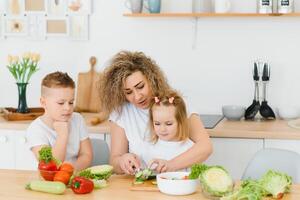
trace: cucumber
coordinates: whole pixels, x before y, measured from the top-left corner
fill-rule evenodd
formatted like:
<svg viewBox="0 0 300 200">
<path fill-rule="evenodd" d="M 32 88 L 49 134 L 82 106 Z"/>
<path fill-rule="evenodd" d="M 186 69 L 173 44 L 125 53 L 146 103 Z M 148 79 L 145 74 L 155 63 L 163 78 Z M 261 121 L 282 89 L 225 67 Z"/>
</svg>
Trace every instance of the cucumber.
<svg viewBox="0 0 300 200">
<path fill-rule="evenodd" d="M 138 181 L 139 184 L 145 182 L 143 181 L 148 180 L 156 178 L 156 174 L 155 176 L 153 172 L 151 169 L 147 168 L 145 169 L 144 169 L 140 171 L 138 171 L 135 175 L 135 183 L 136 185 Z"/>
<path fill-rule="evenodd" d="M 135 174 L 135 178 L 139 178 L 143 175 L 143 171 L 140 171 Z"/>
<path fill-rule="evenodd" d="M 66 187 L 64 183 L 56 181 L 41 181 L 35 180 L 37 181 L 31 181 L 31 182 L 27 184 L 25 188 L 29 190 L 37 191 L 42 192 L 54 194 L 63 194 L 66 189 Z"/>
</svg>

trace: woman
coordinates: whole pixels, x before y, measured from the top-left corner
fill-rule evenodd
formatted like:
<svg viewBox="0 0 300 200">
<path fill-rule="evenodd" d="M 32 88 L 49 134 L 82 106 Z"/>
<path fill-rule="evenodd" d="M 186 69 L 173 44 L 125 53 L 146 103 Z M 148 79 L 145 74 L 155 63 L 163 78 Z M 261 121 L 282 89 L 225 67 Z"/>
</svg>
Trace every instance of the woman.
<svg viewBox="0 0 300 200">
<path fill-rule="evenodd" d="M 159 96 L 171 88 L 168 83 L 163 73 L 154 61 L 141 52 L 135 52 L 123 51 L 114 56 L 109 65 L 105 70 L 100 83 L 100 93 L 102 100 L 102 107 L 106 109 L 106 112 L 110 114 L 111 127 L 111 149 L 110 162 L 113 166 L 116 173 L 134 174 L 136 170 L 141 167 L 139 156 L 144 143 L 147 142 L 150 133 L 147 127 L 149 119 L 148 109 L 150 105 L 151 99 L 155 96 Z M 189 115 L 190 139 L 196 143 L 190 149 L 171 160 L 156 168 L 156 172 L 170 171 L 174 171 L 190 167 L 192 164 L 205 161 L 212 152 L 212 145 L 199 117 L 196 113 Z"/>
</svg>

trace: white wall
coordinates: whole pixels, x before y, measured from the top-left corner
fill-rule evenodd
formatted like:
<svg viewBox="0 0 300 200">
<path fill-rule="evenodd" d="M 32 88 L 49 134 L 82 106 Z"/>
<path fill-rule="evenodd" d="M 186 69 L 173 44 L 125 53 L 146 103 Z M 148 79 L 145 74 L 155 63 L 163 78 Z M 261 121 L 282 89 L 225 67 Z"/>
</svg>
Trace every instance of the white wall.
<svg viewBox="0 0 300 200">
<path fill-rule="evenodd" d="M 31 41 L 18 38 L 10 38 L 6 40 L 0 40 L 0 107 L 10 106 L 17 107 L 17 90 L 12 77 L 5 66 L 7 54 L 21 54 L 25 51 L 37 51 L 41 53 L 42 57 L 40 64 L 41 70 L 32 76 L 28 90 L 27 99 L 30 107 L 39 105 L 39 87 L 42 77 L 48 73 L 57 70 L 68 71 L 75 80 L 78 72 L 88 70 L 88 59 L 92 54 L 98 57 L 98 70 L 103 69 L 104 62 L 120 50 L 134 50 L 143 51 L 157 61 L 165 72 L 172 85 L 194 100 L 202 113 L 220 113 L 222 104 L 237 104 L 248 106 L 252 101 L 253 97 L 252 64 L 255 58 L 264 58 L 270 61 L 272 68 L 268 99 L 272 107 L 281 104 L 291 104 L 300 106 L 300 61 L 299 57 L 300 37 L 300 17 L 240 18 L 198 18 L 198 38 L 195 49 L 193 49 L 194 18 L 133 18 L 121 16 L 128 11 L 124 5 L 124 1 L 108 0 L 94 0 L 94 12 L 90 19 L 90 40 L 85 42 L 79 41 L 68 41 L 56 39 L 50 39 L 43 41 Z M 248 12 L 255 11 L 254 0 L 232 0 L 233 4 L 232 9 L 236 11 Z M 164 0 L 162 11 L 168 11 L 168 5 L 172 0 Z M 191 3 L 191 1 L 183 0 L 175 0 L 179 7 L 185 2 Z M 296 9 L 300 13 L 300 0 L 296 0 Z"/>
</svg>

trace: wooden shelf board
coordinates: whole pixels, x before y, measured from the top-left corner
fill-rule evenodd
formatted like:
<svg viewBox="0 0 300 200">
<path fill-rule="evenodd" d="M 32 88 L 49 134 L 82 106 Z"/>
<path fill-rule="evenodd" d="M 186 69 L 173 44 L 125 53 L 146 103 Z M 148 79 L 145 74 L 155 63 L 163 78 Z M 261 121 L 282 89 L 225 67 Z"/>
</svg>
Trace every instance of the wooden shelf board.
<svg viewBox="0 0 300 200">
<path fill-rule="evenodd" d="M 291 13 L 285 14 L 275 13 L 270 14 L 250 13 L 159 13 L 155 14 L 151 13 L 133 13 L 135 14 L 130 13 L 126 13 L 122 16 L 129 17 L 280 17 L 295 17 L 300 16 L 300 13 Z"/>
</svg>

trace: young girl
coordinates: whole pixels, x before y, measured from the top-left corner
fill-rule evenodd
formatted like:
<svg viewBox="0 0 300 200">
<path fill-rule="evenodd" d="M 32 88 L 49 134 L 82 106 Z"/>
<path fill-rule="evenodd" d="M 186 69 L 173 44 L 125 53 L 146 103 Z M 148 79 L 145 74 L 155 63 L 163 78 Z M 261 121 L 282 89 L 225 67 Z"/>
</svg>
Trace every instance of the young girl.
<svg viewBox="0 0 300 200">
<path fill-rule="evenodd" d="M 189 133 L 188 120 L 186 108 L 184 101 L 178 93 L 174 91 L 169 91 L 163 96 L 158 97 L 154 97 L 154 98 L 150 105 L 149 114 L 149 122 L 151 134 L 151 142 L 144 148 L 144 152 L 142 153 L 141 158 L 145 164 L 153 168 L 158 172 L 166 171 L 166 165 L 167 161 L 172 159 L 191 148 L 194 144 L 189 138 Z"/>
</svg>

